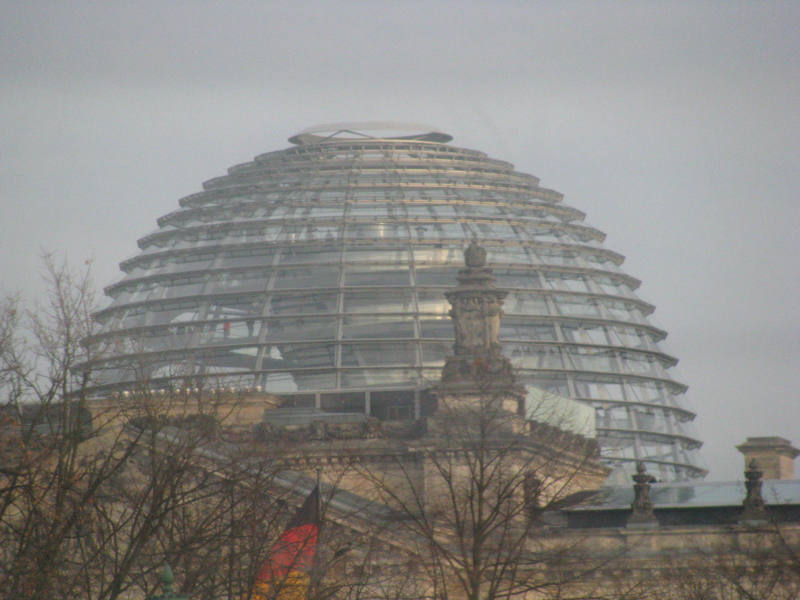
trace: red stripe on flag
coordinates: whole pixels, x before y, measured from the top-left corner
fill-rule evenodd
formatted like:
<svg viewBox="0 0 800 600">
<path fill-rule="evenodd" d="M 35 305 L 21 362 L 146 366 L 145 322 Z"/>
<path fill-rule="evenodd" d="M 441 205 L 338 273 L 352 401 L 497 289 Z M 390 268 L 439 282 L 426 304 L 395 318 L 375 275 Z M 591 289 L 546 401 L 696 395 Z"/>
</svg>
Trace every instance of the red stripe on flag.
<svg viewBox="0 0 800 600">
<path fill-rule="evenodd" d="M 317 545 L 320 526 L 319 521 L 319 489 L 317 486 L 306 499 L 272 548 L 269 556 L 263 564 L 257 575 L 255 582 L 257 587 L 270 586 L 274 588 L 280 587 L 289 577 L 290 573 L 310 571 L 312 567 Z"/>
<path fill-rule="evenodd" d="M 317 545 L 319 529 L 318 524 L 307 524 L 285 531 L 280 537 L 272 549 L 269 557 L 264 563 L 257 576 L 257 581 L 270 582 L 281 582 L 289 572 L 294 570 L 307 571 L 311 569 Z"/>
</svg>

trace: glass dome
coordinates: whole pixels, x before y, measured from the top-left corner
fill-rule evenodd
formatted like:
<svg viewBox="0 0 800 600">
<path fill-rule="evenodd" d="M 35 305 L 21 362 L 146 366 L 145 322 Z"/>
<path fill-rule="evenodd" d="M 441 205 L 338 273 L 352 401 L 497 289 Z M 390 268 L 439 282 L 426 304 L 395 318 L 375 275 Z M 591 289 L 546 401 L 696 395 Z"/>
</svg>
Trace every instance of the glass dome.
<svg viewBox="0 0 800 600">
<path fill-rule="evenodd" d="M 144 379 L 156 387 L 239 387 L 279 393 L 332 410 L 363 410 L 387 419 L 420 409 L 420 391 L 436 382 L 454 338 L 444 291 L 454 286 L 466 242 L 475 236 L 486 249 L 498 286 L 509 290 L 500 338 L 522 381 L 593 406 L 604 460 L 612 467 L 628 467 L 640 459 L 663 481 L 704 476 L 697 454 L 700 444 L 689 424 L 695 415 L 685 406 L 685 386 L 669 374 L 677 361 L 658 345 L 666 333 L 647 322 L 653 307 L 635 296 L 639 281 L 619 269 L 624 257 L 604 247 L 605 234 L 584 223 L 584 213 L 562 203 L 562 194 L 540 187 L 539 180 L 481 152 L 447 145 L 450 136 L 431 127 L 393 123 L 315 127 L 289 138 L 296 146 L 261 155 L 202 185 L 205 190 L 180 200 L 180 208 L 158 219 L 158 229 L 139 240 L 140 254 L 120 264 L 125 277 L 105 290 L 112 302 L 96 316 L 102 327 L 99 339 L 106 358 L 97 394 L 131 389 Z M 407 402 L 389 402 L 388 390 L 407 390 Z"/>
</svg>

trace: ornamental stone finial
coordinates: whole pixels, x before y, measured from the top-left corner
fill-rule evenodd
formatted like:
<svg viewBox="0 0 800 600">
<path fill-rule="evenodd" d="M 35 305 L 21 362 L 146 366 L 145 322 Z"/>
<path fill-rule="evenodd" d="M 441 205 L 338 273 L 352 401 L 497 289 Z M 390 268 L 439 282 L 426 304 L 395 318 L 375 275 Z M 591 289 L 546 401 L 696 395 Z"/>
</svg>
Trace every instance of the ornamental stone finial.
<svg viewBox="0 0 800 600">
<path fill-rule="evenodd" d="M 655 482 L 655 477 L 646 472 L 646 467 L 643 461 L 638 461 L 636 467 L 636 474 L 631 476 L 635 483 L 634 488 L 634 500 L 631 505 L 632 513 L 629 517 L 627 523 L 627 527 L 642 527 L 649 528 L 658 526 L 658 521 L 654 514 L 654 506 L 651 500 L 651 483 Z"/>
<path fill-rule="evenodd" d="M 173 572 L 169 564 L 165 564 L 162 570 L 160 578 L 162 585 L 162 595 L 148 596 L 145 600 L 189 600 L 189 596 L 179 595 L 174 594 L 172 589 L 175 579 Z"/>
<path fill-rule="evenodd" d="M 743 512 L 739 520 L 740 523 L 753 525 L 767 523 L 766 504 L 762 495 L 762 481 L 763 473 L 760 469 L 756 460 L 752 460 L 745 474 L 746 482 L 745 480 L 746 496 L 743 502 Z"/>
<path fill-rule="evenodd" d="M 482 268 L 486 266 L 487 251 L 477 243 L 477 238 L 473 237 L 472 241 L 465 251 L 464 255 L 465 263 L 468 268 Z"/>
<path fill-rule="evenodd" d="M 173 572 L 169 564 L 165 564 L 162 571 L 161 578 L 163 589 L 165 592 L 171 592 L 175 579 Z"/>
</svg>

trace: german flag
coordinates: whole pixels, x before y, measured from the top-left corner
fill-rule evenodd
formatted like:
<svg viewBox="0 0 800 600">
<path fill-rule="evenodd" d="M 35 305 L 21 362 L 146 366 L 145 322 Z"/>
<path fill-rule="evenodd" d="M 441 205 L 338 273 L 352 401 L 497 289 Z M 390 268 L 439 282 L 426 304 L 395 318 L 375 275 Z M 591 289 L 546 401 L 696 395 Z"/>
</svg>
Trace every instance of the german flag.
<svg viewBox="0 0 800 600">
<path fill-rule="evenodd" d="M 320 526 L 319 517 L 320 492 L 318 485 L 307 498 L 272 548 L 269 556 L 262 565 L 256 577 L 250 600 L 306 600 L 310 585 L 310 572 L 312 568 L 316 551 Z"/>
</svg>

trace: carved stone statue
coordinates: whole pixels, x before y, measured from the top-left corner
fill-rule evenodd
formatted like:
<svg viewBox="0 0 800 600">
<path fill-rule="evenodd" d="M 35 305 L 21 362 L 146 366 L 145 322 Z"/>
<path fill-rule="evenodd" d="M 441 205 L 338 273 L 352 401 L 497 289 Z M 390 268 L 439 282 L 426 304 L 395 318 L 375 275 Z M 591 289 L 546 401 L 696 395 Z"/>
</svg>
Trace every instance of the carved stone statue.
<svg viewBox="0 0 800 600">
<path fill-rule="evenodd" d="M 498 345 L 500 318 L 502 311 L 499 303 L 494 299 L 477 295 L 472 297 L 466 296 L 457 299 L 449 314 L 453 318 L 456 331 L 456 353 L 465 351 L 471 353 L 490 351 Z"/>
<path fill-rule="evenodd" d="M 658 521 L 653 511 L 654 507 L 650 497 L 651 485 L 656 479 L 647 472 L 644 463 L 640 461 L 636 467 L 636 474 L 631 477 L 635 481 L 634 490 L 634 500 L 631 506 L 632 512 L 627 522 L 627 527 L 657 527 Z"/>
</svg>

